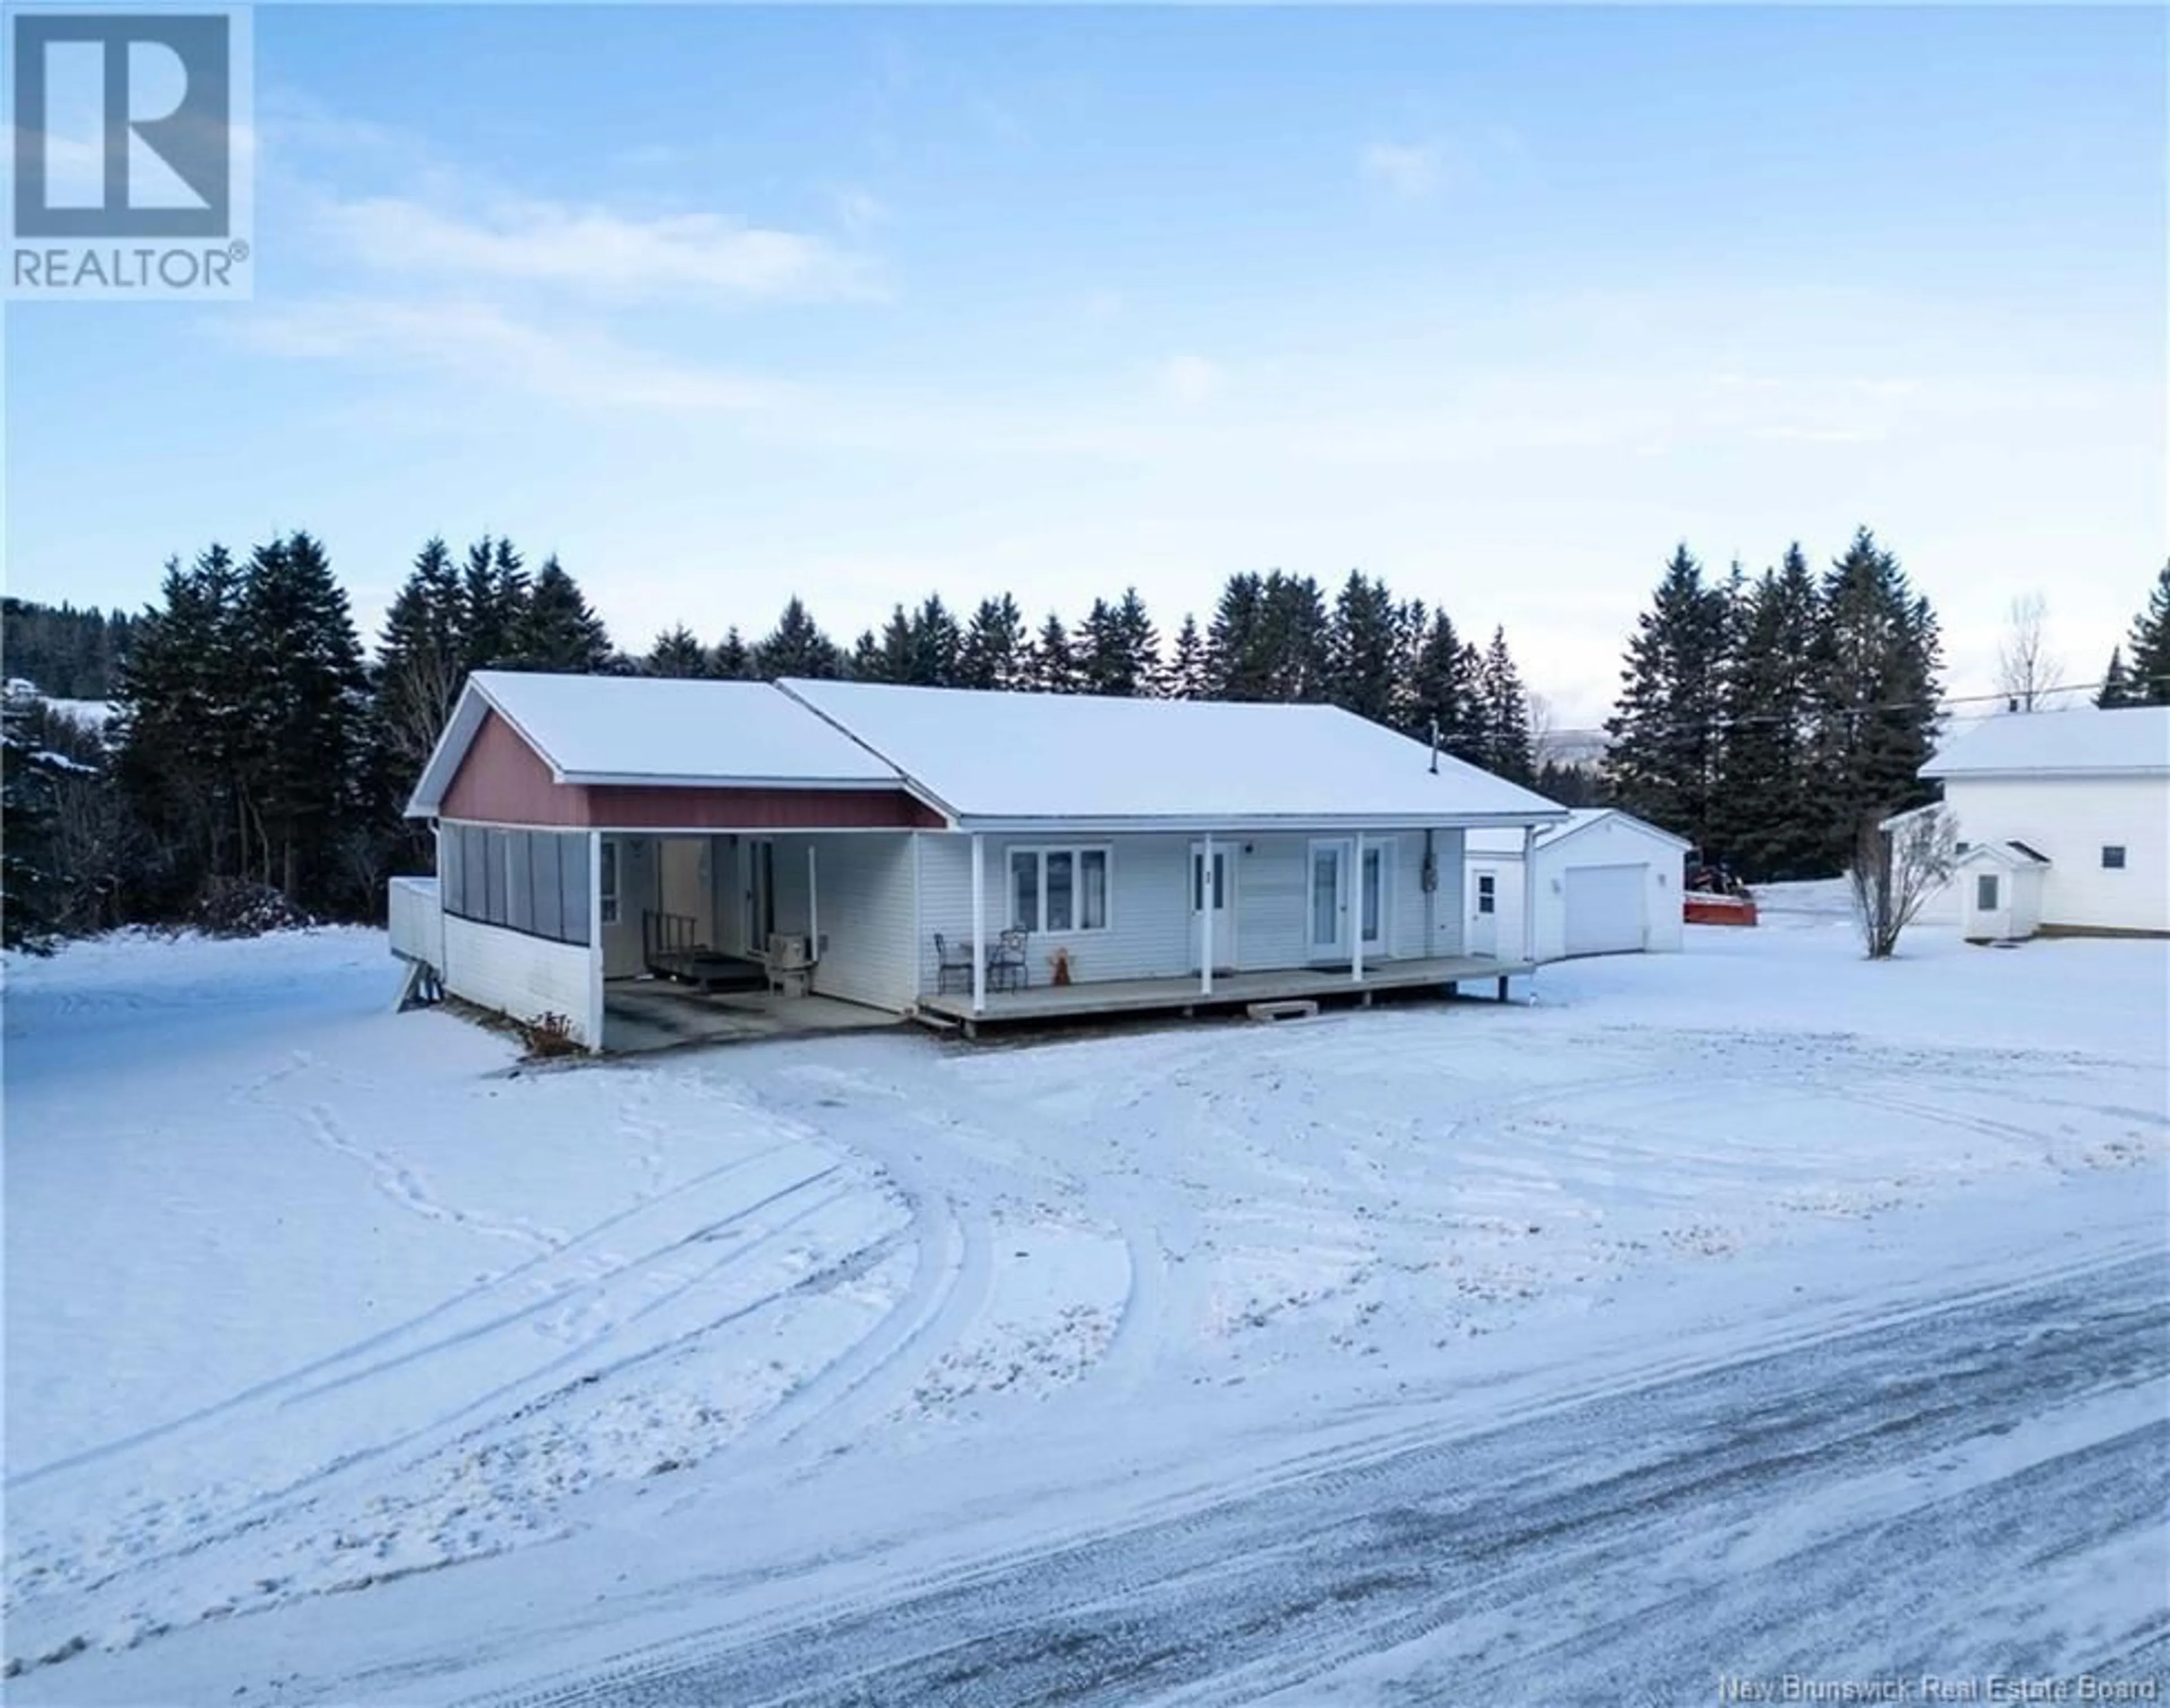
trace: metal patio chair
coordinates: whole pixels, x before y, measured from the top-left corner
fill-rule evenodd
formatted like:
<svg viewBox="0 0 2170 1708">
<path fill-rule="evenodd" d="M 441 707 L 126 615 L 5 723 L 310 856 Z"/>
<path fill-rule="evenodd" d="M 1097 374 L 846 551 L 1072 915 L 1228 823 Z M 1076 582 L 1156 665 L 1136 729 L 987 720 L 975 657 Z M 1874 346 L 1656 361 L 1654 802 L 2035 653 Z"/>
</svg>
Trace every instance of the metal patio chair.
<svg viewBox="0 0 2170 1708">
<path fill-rule="evenodd" d="M 953 988 L 969 991 L 972 984 L 973 964 L 970 944 L 952 944 L 942 932 L 933 934 L 938 960 L 938 993 L 949 993 Z"/>
<path fill-rule="evenodd" d="M 1030 985 L 1027 954 L 1029 933 L 1021 929 L 1011 929 L 1002 931 L 989 950 L 987 983 L 989 988 L 999 990 L 1016 990 Z"/>
</svg>

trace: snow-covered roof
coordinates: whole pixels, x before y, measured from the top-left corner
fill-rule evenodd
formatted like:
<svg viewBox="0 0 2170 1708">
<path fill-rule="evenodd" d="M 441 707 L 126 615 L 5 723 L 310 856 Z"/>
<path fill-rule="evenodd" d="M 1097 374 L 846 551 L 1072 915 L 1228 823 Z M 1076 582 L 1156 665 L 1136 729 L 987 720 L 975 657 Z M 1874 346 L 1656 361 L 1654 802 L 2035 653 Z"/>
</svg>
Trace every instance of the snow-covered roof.
<svg viewBox="0 0 2170 1708">
<path fill-rule="evenodd" d="M 2170 705 L 2104 709 L 2044 710 L 1993 715 L 1952 736 L 1921 768 L 1922 776 L 1937 778 L 1996 775 L 2067 775 L 2170 773 Z"/>
<path fill-rule="evenodd" d="M 1973 844 L 1957 858 L 1954 865 L 1967 865 L 1988 861 L 2011 870 L 2045 867 L 2052 864 L 2048 857 L 2023 842 L 2012 841 Z"/>
<path fill-rule="evenodd" d="M 1335 707 L 991 693 L 792 678 L 779 686 L 892 763 L 917 790 L 968 827 L 1193 827 L 1203 830 L 1300 826 L 1363 827 L 1424 823 L 1551 822 L 1563 810 L 1531 792 L 1442 754 L 1435 775 L 1428 747 Z"/>
<path fill-rule="evenodd" d="M 494 711 L 535 750 L 560 783 L 690 787 L 805 786 L 832 788 L 900 787 L 897 772 L 842 731 L 767 684 L 750 682 L 484 671 L 473 673 L 408 806 L 410 816 L 428 816 L 440 806 L 485 714 Z"/>
<path fill-rule="evenodd" d="M 1617 808 L 1585 808 L 1570 811 L 1563 822 L 1539 829 L 1536 841 L 1540 848 L 1553 845 L 1590 827 L 1610 819 L 1686 851 L 1694 845 L 1688 840 Z M 1467 854 L 1490 857 L 1509 855 L 1519 858 L 1523 849 L 1520 833 L 1476 832 L 1467 838 Z"/>
</svg>

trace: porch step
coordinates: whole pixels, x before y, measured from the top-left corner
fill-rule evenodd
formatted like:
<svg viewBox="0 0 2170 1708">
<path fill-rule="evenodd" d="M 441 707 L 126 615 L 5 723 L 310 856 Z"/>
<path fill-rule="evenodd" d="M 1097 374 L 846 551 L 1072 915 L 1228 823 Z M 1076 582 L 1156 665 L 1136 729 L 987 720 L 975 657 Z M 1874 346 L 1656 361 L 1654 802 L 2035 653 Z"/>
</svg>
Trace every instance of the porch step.
<svg viewBox="0 0 2170 1708">
<path fill-rule="evenodd" d="M 1251 1003 L 1247 1005 L 1245 1011 L 1249 1019 L 1269 1022 L 1291 1020 L 1315 1018 L 1319 1011 L 1317 1000 L 1306 999 L 1288 999 Z"/>
</svg>

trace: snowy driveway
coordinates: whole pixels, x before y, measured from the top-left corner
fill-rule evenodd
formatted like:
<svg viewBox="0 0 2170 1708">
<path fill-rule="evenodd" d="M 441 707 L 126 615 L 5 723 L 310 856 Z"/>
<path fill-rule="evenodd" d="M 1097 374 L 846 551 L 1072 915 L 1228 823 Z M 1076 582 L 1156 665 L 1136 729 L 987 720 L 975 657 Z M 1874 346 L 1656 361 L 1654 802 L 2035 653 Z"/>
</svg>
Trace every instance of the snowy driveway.
<svg viewBox="0 0 2170 1708">
<path fill-rule="evenodd" d="M 1646 1558 L 1650 1593 L 1804 1546 L 1791 1503 L 1852 1490 L 1858 1530 L 1919 1509 L 1923 1489 L 1988 1489 L 1982 1523 L 2065 1475 L 2061 1430 L 2120 1442 L 2119 1405 L 2163 1403 L 2160 1302 L 2114 1263 L 2162 1241 L 2170 964 L 2160 944 L 2040 944 L 2008 955 L 1933 943 L 1895 966 L 1863 965 L 1841 926 L 1781 919 L 1763 932 L 1695 932 L 1690 954 L 1548 969 L 1539 1008 L 1405 1006 L 1274 1029 L 1208 1025 L 977 1052 L 888 1034 L 741 1047 L 660 1063 L 507 1076 L 505 1045 L 444 1015 L 388 1015 L 381 937 L 352 932 L 249 945 L 99 945 L 9 973 L 7 1015 L 8 1641 L 12 1700 L 440 1700 L 596 1669 L 645 1644 L 758 1668 L 762 1630 L 804 1630 L 817 1604 L 869 1609 L 839 1654 L 910 1668 L 927 1648 L 897 1622 L 952 1614 L 922 1593 L 974 1571 L 1018 1632 L 1073 1630 L 1077 1600 L 1030 1561 L 1101 1560 L 1128 1583 L 1177 1569 L 1157 1523 L 1211 1509 L 1233 1538 L 1320 1531 L 1317 1567 L 1199 1578 L 1198 1632 L 1344 1582 L 1348 1559 L 1401 1561 L 1323 1625 L 1374 1644 L 1463 1581 L 1451 1535 L 1396 1556 L 1373 1507 L 1438 1505 L 1482 1471 L 1587 1523 L 1599 1582 L 1609 1537 L 1670 1538 L 1681 1573 Z M 2025 1341 L 2019 1317 L 1944 1314 L 1958 1339 L 1916 1346 L 1968 1398 L 1890 1402 L 1889 1455 L 1794 1467 L 1786 1448 L 1876 1426 L 1820 1386 L 1894 1378 L 1874 1339 L 1788 1363 L 1740 1365 L 1747 1351 L 2082 1264 L 2106 1264 L 2131 1310 Z M 1157 1612 L 1116 1586 L 1109 1654 L 1140 1690 L 1206 1679 L 1205 1646 L 1177 1643 L 1167 1677 L 1136 1672 Z M 1635 1532 L 1589 1491 L 1590 1442 L 1676 1527 Z M 1575 1465 L 1490 1425 L 1537 1404 L 1580 1408 Z M 2066 1334 L 2124 1336 L 2100 1395 L 2055 1376 Z M 2069 1521 L 2085 1557 L 2129 1584 L 2133 1543 L 2117 1523 Z M 2037 1623 L 2029 1654 L 2106 1653 L 2124 1604 L 2099 1630 Z M 1775 1468 L 1693 1497 L 1661 1491 L 1767 1446 Z M 1362 1495 L 1344 1464 L 1449 1438 Z M 1280 1519 L 1244 1491 L 1335 1464 Z M 1451 1641 L 1510 1641 L 1513 1598 Z M 1022 1634 L 987 1655 L 993 1679 L 1034 1652 Z M 2160 1439 L 2115 1447 L 2159 1467 Z"/>
<path fill-rule="evenodd" d="M 2169 1570 L 2170 1422 L 2163 1409 L 2170 1277 L 2152 1250 L 1959 1298 L 1935 1309 L 1564 1403 L 1478 1433 L 1343 1455 L 1224 1502 L 868 1606 L 824 1598 L 804 1624 L 683 1646 L 582 1679 L 492 1699 L 492 1708 L 924 1703 L 964 1705 L 1403 1701 L 1690 1704 L 1715 1699 L 1721 1677 L 1779 1691 L 1788 1677 L 1813 1681 L 2057 1679 L 2139 1687 L 2170 1673 L 2162 1589 Z"/>
</svg>

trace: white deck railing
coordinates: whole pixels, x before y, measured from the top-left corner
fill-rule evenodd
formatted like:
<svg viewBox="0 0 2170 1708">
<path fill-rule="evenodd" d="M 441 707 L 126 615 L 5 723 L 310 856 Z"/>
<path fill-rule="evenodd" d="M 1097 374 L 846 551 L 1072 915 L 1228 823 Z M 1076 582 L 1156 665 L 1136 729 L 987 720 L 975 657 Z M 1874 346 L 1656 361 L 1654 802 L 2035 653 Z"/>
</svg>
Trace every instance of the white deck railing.
<svg viewBox="0 0 2170 1708">
<path fill-rule="evenodd" d="M 391 951 L 402 959 L 424 963 L 441 974 L 444 965 L 444 928 L 438 881 L 434 877 L 395 876 L 389 881 L 388 920 Z"/>
</svg>

